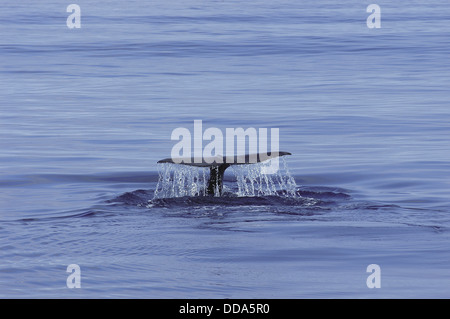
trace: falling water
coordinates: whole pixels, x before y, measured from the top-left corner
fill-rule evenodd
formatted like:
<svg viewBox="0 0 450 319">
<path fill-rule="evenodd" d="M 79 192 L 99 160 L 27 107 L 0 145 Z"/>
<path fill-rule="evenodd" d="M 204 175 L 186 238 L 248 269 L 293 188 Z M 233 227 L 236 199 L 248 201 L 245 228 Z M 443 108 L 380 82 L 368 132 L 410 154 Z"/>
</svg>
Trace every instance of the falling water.
<svg viewBox="0 0 450 319">
<path fill-rule="evenodd" d="M 237 196 L 276 196 L 280 195 L 288 197 L 297 197 L 296 192 L 297 186 L 295 180 L 289 172 L 285 159 L 281 158 L 278 170 L 272 174 L 265 174 L 270 168 L 273 160 L 266 161 L 261 163 L 246 165 L 236 165 L 231 167 L 236 177 L 238 189 Z"/>
<path fill-rule="evenodd" d="M 285 158 L 280 158 L 279 163 L 279 169 L 272 174 L 266 174 L 271 164 L 271 160 L 260 163 L 244 165 L 235 165 L 231 166 L 233 172 L 236 179 L 237 189 L 225 187 L 226 193 L 232 192 L 234 195 L 242 197 L 247 196 L 274 196 L 297 197 L 296 191 L 297 187 L 295 180 L 289 172 Z M 190 196 L 207 196 L 207 188 L 209 177 L 209 168 L 197 167 L 167 163 L 160 164 L 159 178 L 154 195 L 154 199 Z"/>
<path fill-rule="evenodd" d="M 161 198 L 168 198 L 188 196 L 205 196 L 209 175 L 208 168 L 200 168 L 182 165 L 177 165 L 168 163 L 158 164 L 160 165 L 159 178 L 154 195 L 154 199 Z"/>
</svg>

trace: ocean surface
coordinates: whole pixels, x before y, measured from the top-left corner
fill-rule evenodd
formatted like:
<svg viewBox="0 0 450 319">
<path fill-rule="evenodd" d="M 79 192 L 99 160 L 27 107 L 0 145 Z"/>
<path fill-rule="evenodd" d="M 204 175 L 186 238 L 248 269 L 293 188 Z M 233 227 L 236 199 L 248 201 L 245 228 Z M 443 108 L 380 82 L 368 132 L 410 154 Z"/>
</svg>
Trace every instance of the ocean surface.
<svg viewBox="0 0 450 319">
<path fill-rule="evenodd" d="M 1 1 L 0 12 L 0 298 L 450 298 L 450 4 L 444 1 L 376 1 L 381 9 L 381 28 L 368 28 L 366 7 L 374 1 L 222 1 L 218 0 L 130 1 L 123 2 L 75 0 L 81 10 L 81 28 L 67 28 L 68 1 Z M 193 196 L 154 198 L 160 174 L 158 160 L 169 157 L 176 141 L 170 139 L 174 129 L 184 127 L 193 132 L 194 120 L 202 120 L 203 128 L 279 128 L 280 150 L 293 153 L 283 158 L 296 185 L 294 197 L 258 194 L 242 197 L 233 170 L 225 172 L 226 193 L 223 197 Z M 79 265 L 80 273 L 66 271 L 71 264 Z M 367 271 L 371 264 L 379 265 L 378 272 Z M 80 288 L 68 288 L 79 279 Z M 381 285 L 371 289 L 370 281 Z"/>
</svg>

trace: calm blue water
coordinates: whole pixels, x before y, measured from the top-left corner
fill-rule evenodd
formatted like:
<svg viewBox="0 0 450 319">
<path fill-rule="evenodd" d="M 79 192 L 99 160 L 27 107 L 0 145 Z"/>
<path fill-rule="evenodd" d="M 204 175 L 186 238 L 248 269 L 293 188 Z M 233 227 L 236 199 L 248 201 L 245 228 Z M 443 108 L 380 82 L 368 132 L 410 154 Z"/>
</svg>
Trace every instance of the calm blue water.
<svg viewBox="0 0 450 319">
<path fill-rule="evenodd" d="M 376 2 L 381 8 L 382 29 L 369 29 L 366 24 L 368 1 L 126 1 L 126 5 L 104 1 L 76 1 L 81 8 L 81 29 L 66 28 L 68 1 L 2 1 L 0 17 L 0 297 L 27 298 L 126 298 L 450 298 L 450 6 L 443 1 Z M 157 160 L 168 157 L 175 142 L 169 139 L 175 127 L 193 128 L 193 120 L 203 120 L 203 127 L 280 128 L 280 149 L 294 153 L 286 160 L 302 198 L 297 200 L 274 197 L 188 198 L 164 199 L 150 204 L 158 179 Z M 68 264 L 79 264 L 81 271 L 81 289 L 69 289 L 66 285 Z M 381 288 L 368 289 L 366 267 L 376 263 L 381 269 Z M 226 174 L 226 185 L 233 190 L 233 175 Z"/>
</svg>

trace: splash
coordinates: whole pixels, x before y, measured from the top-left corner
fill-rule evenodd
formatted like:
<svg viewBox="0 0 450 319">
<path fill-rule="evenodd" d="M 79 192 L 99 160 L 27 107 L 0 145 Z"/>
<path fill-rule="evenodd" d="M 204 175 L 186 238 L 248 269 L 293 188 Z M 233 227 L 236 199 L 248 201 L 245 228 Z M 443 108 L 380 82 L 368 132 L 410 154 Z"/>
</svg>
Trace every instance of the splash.
<svg viewBox="0 0 450 319">
<path fill-rule="evenodd" d="M 271 160 L 259 163 L 246 165 L 232 165 L 232 171 L 236 180 L 234 185 L 225 185 L 225 193 L 229 195 L 242 197 L 269 196 L 281 196 L 293 198 L 298 197 L 297 192 L 297 186 L 295 180 L 289 172 L 286 161 L 283 157 L 280 161 L 279 170 L 273 174 L 263 174 L 270 166 Z M 197 167 L 167 163 L 160 164 L 159 179 L 154 194 L 154 199 L 184 197 L 209 196 L 207 193 L 207 188 L 209 177 L 209 168 Z M 217 192 L 215 196 L 220 196 Z"/>
<path fill-rule="evenodd" d="M 169 198 L 189 196 L 193 197 L 196 196 L 207 196 L 206 191 L 209 174 L 205 168 L 190 167 L 183 165 L 179 165 L 164 163 L 166 164 L 160 164 L 159 178 L 154 195 L 154 199 L 161 198 Z"/>
<path fill-rule="evenodd" d="M 277 196 L 296 197 L 297 195 L 296 191 L 297 187 L 295 180 L 290 173 L 287 166 L 286 160 L 283 157 L 280 161 L 280 166 L 277 172 L 273 174 L 266 174 L 262 173 L 270 166 L 270 161 L 248 165 L 241 165 L 231 166 L 236 178 L 238 189 L 237 196 Z"/>
</svg>

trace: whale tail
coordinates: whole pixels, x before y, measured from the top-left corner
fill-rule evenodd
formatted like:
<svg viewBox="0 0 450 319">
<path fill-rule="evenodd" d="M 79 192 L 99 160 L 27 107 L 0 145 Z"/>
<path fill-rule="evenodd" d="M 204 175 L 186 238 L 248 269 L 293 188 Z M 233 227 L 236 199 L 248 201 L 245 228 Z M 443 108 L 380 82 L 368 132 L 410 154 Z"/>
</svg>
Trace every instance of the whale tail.
<svg viewBox="0 0 450 319">
<path fill-rule="evenodd" d="M 231 165 L 238 165 L 253 164 L 263 162 L 275 158 L 287 155 L 292 155 L 291 153 L 278 151 L 277 152 L 250 154 L 235 156 L 218 156 L 206 158 L 203 157 L 199 158 L 192 157 L 182 158 L 168 158 L 160 160 L 156 163 L 168 163 L 185 165 L 197 167 L 210 167 L 210 173 L 207 190 L 207 193 L 211 195 L 222 195 L 224 171 Z"/>
</svg>

